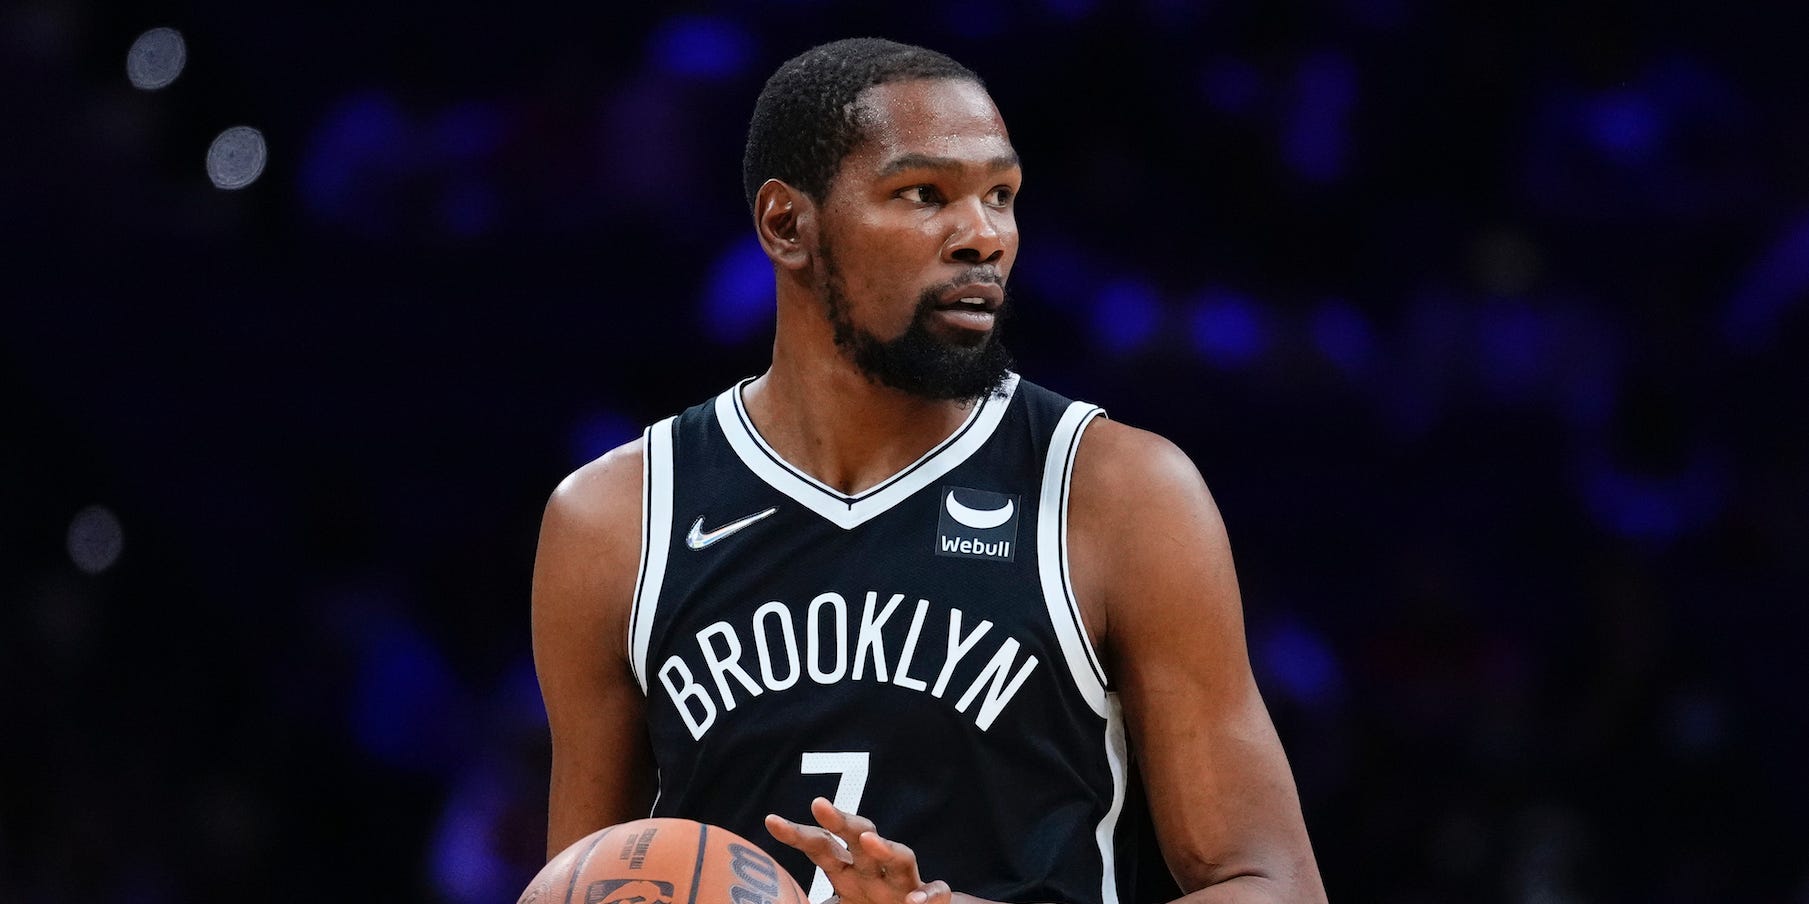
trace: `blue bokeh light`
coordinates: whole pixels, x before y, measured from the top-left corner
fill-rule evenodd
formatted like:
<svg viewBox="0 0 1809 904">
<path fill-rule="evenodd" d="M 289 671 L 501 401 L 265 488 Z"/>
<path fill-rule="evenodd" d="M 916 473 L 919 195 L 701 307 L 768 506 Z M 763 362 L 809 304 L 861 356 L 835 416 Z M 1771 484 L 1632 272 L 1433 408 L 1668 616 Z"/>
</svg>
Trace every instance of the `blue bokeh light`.
<svg viewBox="0 0 1809 904">
<path fill-rule="evenodd" d="M 720 345 L 735 345 L 769 334 L 775 314 L 773 266 L 758 241 L 750 235 L 736 238 L 715 260 L 708 275 L 701 301 L 702 328 L 707 338 Z"/>
<path fill-rule="evenodd" d="M 1027 287 L 1041 306 L 1082 316 L 1104 282 L 1103 266 L 1093 246 L 1070 238 L 1054 227 L 1038 231 L 1035 242 L 1026 245 L 1013 272 L 1012 288 Z"/>
<path fill-rule="evenodd" d="M 1624 163 L 1636 163 L 1650 156 L 1658 147 L 1662 138 L 1663 124 L 1661 112 L 1651 99 L 1640 93 L 1629 90 L 1607 92 L 1597 97 L 1587 110 L 1587 128 L 1591 143 L 1606 155 Z"/>
<path fill-rule="evenodd" d="M 1327 299 L 1312 312 L 1309 328 L 1313 344 L 1322 356 L 1347 377 L 1356 377 L 1368 371 L 1375 357 L 1376 341 L 1374 328 L 1360 310 L 1343 299 Z"/>
<path fill-rule="evenodd" d="M 1225 290 L 1212 290 L 1207 293 L 1194 309 L 1191 324 L 1191 334 L 1194 345 L 1210 363 L 1226 367 L 1239 368 L 1250 365 L 1266 352 L 1269 343 L 1268 326 L 1258 303 L 1246 295 Z"/>
<path fill-rule="evenodd" d="M 1482 380 L 1495 396 L 1505 400 L 1524 401 L 1549 372 L 1549 328 L 1545 315 L 1529 304 L 1516 301 L 1494 305 L 1484 312 L 1479 332 Z"/>
<path fill-rule="evenodd" d="M 1342 698 L 1344 681 L 1341 668 L 1332 647 L 1321 633 L 1296 620 L 1289 620 L 1265 630 L 1257 644 L 1256 657 L 1279 691 L 1298 704 L 1312 706 L 1335 703 Z"/>
<path fill-rule="evenodd" d="M 1787 311 L 1809 297 L 1809 215 L 1799 215 L 1783 232 L 1747 273 L 1720 318 L 1720 331 L 1724 340 L 1736 350 L 1751 353 L 1769 345 Z"/>
<path fill-rule="evenodd" d="M 1635 473 L 1619 468 L 1599 457 L 1586 468 L 1581 490 L 1586 508 L 1599 526 L 1618 537 L 1657 546 L 1665 546 L 1698 529 L 1720 513 L 1724 505 L 1726 477 L 1717 456 L 1698 450 L 1681 470 L 1670 474 Z"/>
<path fill-rule="evenodd" d="M 1123 278 L 1106 285 L 1095 300 L 1092 319 L 1095 339 L 1108 351 L 1119 353 L 1129 352 L 1148 342 L 1155 334 L 1160 324 L 1161 306 L 1155 290 L 1143 281 Z"/>
<path fill-rule="evenodd" d="M 755 58 L 755 42 L 753 36 L 740 24 L 721 17 L 697 15 L 679 15 L 667 20 L 654 29 L 649 39 L 649 56 L 657 69 L 671 75 L 716 80 L 727 79 L 743 74 Z"/>
<path fill-rule="evenodd" d="M 570 436 L 571 459 L 576 466 L 590 461 L 638 436 L 641 430 L 631 419 L 612 411 L 594 411 L 580 417 L 571 429 Z"/>
<path fill-rule="evenodd" d="M 1585 491 L 1590 509 L 1598 524 L 1613 534 L 1627 539 L 1668 542 L 1682 532 L 1684 525 L 1683 514 L 1675 493 L 1658 481 L 1639 479 L 1607 469 L 1592 474 Z"/>
<path fill-rule="evenodd" d="M 502 146 L 508 135 L 508 124 L 505 116 L 494 104 L 472 101 L 459 103 L 441 113 L 432 123 L 429 129 L 429 140 L 424 143 L 423 151 L 450 161 L 467 161 L 484 159 L 496 153 Z"/>
<path fill-rule="evenodd" d="M 442 735 L 454 723 L 459 685 L 443 653 L 411 623 L 390 619 L 371 640 L 360 663 L 351 715 L 355 737 L 368 756 L 397 768 L 418 769 L 444 766 L 451 755 Z"/>
<path fill-rule="evenodd" d="M 1307 56 L 1296 71 L 1294 103 L 1289 111 L 1282 137 L 1283 157 L 1291 169 L 1305 180 L 1317 183 L 1333 182 L 1345 174 L 1348 145 L 1347 121 L 1357 96 L 1356 71 L 1347 58 L 1335 52 L 1322 52 Z"/>
<path fill-rule="evenodd" d="M 327 113 L 316 127 L 299 166 L 298 180 L 303 207 L 319 222 L 347 228 L 367 235 L 386 233 L 393 225 L 393 215 L 384 201 L 384 194 L 371 188 L 387 185 L 403 171 L 414 144 L 411 128 L 395 98 L 385 91 L 367 91 L 349 95 Z"/>
<path fill-rule="evenodd" d="M 497 850 L 496 842 L 509 797 L 478 769 L 475 775 L 467 775 L 449 796 L 430 842 L 429 862 L 434 884 L 446 899 L 464 904 L 505 900 L 523 880 Z"/>
</svg>

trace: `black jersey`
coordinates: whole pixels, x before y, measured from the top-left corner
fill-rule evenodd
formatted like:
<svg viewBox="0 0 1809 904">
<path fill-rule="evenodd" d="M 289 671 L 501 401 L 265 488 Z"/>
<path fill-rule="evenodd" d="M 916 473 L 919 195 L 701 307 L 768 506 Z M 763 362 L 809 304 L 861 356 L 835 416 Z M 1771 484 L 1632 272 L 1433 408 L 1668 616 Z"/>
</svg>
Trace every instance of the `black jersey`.
<svg viewBox="0 0 1809 904">
<path fill-rule="evenodd" d="M 1100 411 L 1013 377 L 944 442 L 891 478 L 858 495 L 845 495 L 789 465 L 757 434 L 741 400 L 741 386 L 647 429 L 643 554 L 630 623 L 633 668 L 647 696 L 647 717 L 660 778 L 653 815 L 685 817 L 724 826 L 776 852 L 817 902 L 830 892 L 826 879 L 805 857 L 772 841 L 761 821 L 769 811 L 809 824 L 808 802 L 817 795 L 873 819 L 882 834 L 913 847 L 925 877 L 945 879 L 957 890 L 1001 901 L 1118 904 L 1114 836 L 1126 789 L 1122 716 L 1082 625 L 1068 579 L 1065 520 L 1073 459 L 1082 430 Z"/>
</svg>

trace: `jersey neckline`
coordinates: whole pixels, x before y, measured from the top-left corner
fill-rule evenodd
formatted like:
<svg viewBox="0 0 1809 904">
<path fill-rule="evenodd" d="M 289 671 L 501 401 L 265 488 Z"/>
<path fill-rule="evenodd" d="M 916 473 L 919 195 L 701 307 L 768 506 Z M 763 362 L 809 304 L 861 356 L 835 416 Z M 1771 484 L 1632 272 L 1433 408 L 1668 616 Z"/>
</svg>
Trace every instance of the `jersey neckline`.
<svg viewBox="0 0 1809 904">
<path fill-rule="evenodd" d="M 743 464 L 769 486 L 842 528 L 850 530 L 887 511 L 963 463 L 989 439 L 1002 420 L 1019 384 L 1019 375 L 1010 372 L 999 390 L 981 400 L 957 429 L 920 458 L 874 486 L 858 494 L 846 494 L 822 482 L 785 460 L 759 435 L 745 406 L 741 391 L 755 378 L 746 378 L 719 395 L 715 401 L 715 413 L 721 429 Z"/>
</svg>

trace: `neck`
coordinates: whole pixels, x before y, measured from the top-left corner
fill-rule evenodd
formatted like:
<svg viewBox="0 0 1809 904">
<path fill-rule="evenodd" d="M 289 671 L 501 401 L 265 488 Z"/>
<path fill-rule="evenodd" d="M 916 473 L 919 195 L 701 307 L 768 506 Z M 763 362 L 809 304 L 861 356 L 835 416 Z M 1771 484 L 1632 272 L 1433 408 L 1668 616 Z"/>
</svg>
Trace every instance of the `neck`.
<svg viewBox="0 0 1809 904">
<path fill-rule="evenodd" d="M 869 489 L 916 461 L 958 429 L 972 411 L 973 400 L 927 400 L 875 382 L 862 373 L 834 342 L 827 320 L 819 315 L 810 323 L 808 313 L 787 318 L 787 306 L 781 305 L 772 368 L 744 389 L 744 402 L 758 432 L 789 463 L 836 490 L 852 495 Z"/>
</svg>

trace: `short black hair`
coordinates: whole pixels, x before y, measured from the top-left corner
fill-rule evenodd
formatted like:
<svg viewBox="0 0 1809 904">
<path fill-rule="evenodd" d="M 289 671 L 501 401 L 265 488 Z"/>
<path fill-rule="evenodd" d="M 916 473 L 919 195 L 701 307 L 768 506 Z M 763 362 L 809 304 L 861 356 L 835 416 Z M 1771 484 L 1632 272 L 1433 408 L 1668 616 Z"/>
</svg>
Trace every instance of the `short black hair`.
<svg viewBox="0 0 1809 904">
<path fill-rule="evenodd" d="M 953 79 L 970 81 L 984 88 L 984 82 L 973 72 L 946 55 L 924 48 L 876 38 L 849 38 L 816 46 L 783 63 L 766 83 L 755 104 L 743 160 L 743 184 L 751 211 L 760 186 L 770 179 L 780 179 L 819 201 L 825 197 L 842 161 L 865 138 L 853 105 L 862 91 L 877 85 L 913 79 Z"/>
</svg>

